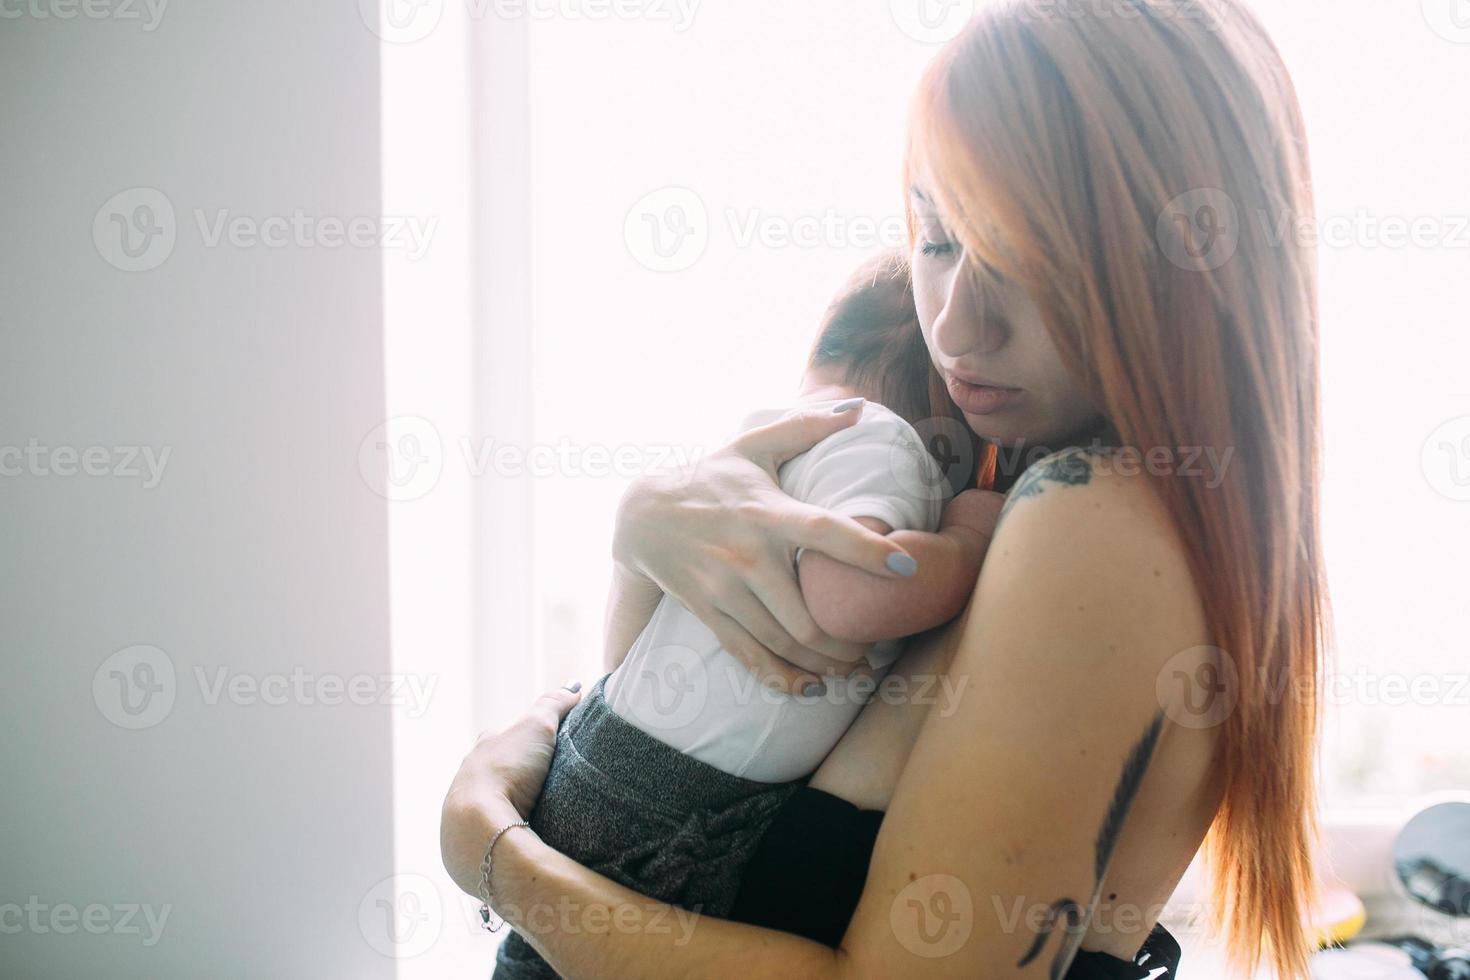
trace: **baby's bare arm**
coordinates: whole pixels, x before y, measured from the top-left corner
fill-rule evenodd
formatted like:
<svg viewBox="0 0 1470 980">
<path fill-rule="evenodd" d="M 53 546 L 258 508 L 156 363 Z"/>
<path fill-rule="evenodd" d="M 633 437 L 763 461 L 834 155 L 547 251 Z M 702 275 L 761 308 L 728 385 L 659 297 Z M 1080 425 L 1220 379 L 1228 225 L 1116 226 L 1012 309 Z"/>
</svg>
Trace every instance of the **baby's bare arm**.
<svg viewBox="0 0 1470 980">
<path fill-rule="evenodd" d="M 620 563 L 614 563 L 614 572 L 605 613 L 604 630 L 604 670 L 613 671 L 619 666 L 640 634 L 648 624 L 663 594 L 656 584 Z"/>
<path fill-rule="evenodd" d="M 972 594 L 1004 498 L 998 494 L 973 489 L 957 496 L 946 509 L 939 532 L 892 531 L 882 520 L 859 518 L 860 523 L 889 536 L 916 560 L 919 572 L 907 579 L 883 578 L 809 550 L 803 553 L 798 575 L 806 605 L 817 625 L 836 639 L 865 643 L 910 636 L 947 622 L 961 611 Z"/>
</svg>

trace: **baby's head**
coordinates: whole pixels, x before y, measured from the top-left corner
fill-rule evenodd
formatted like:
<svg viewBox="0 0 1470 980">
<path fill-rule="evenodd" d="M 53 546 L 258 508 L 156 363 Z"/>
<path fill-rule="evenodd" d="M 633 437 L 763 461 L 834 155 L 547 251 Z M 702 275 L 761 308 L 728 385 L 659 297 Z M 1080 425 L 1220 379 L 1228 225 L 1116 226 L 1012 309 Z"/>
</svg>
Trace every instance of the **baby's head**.
<svg viewBox="0 0 1470 980">
<path fill-rule="evenodd" d="M 907 260 L 903 252 L 887 251 L 864 263 L 842 288 L 826 310 L 803 377 L 806 387 L 840 385 L 867 399 L 882 404 L 913 424 L 934 415 L 931 380 L 937 380 L 917 319 Z M 949 402 L 940 384 L 939 393 Z"/>
<path fill-rule="evenodd" d="M 881 253 L 859 267 L 828 306 L 803 377 L 804 388 L 838 386 L 883 405 L 917 427 L 926 441 L 948 429 L 951 436 L 962 432 L 970 437 L 970 452 L 958 458 L 953 455 L 952 439 L 939 440 L 949 447 L 946 459 L 931 445 L 955 491 L 975 485 L 975 468 L 978 464 L 985 486 L 993 476 L 993 457 L 986 452 L 951 399 L 943 379 L 933 365 L 917 317 L 906 253 L 896 250 Z M 944 426 L 919 423 L 942 416 L 954 422 Z"/>
</svg>

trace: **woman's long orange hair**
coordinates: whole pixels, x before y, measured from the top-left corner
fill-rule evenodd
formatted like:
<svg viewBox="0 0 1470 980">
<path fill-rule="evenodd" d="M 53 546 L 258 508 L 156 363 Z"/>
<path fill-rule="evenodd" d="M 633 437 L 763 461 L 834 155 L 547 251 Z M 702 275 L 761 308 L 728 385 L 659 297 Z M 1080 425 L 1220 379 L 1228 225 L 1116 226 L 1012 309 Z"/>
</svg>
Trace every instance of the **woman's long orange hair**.
<svg viewBox="0 0 1470 980">
<path fill-rule="evenodd" d="M 1264 957 L 1284 976 L 1304 976 L 1309 949 L 1303 923 L 1311 899 L 1319 684 L 1327 619 L 1318 527 L 1319 413 L 1316 260 L 1313 248 L 1282 233 L 1314 218 L 1307 149 L 1295 91 L 1278 53 L 1259 22 L 1238 0 L 1118 0 L 1092 5 L 1039 0 L 1001 0 L 985 9 L 930 67 L 913 108 L 905 178 L 924 187 L 967 256 L 1022 284 L 1035 300 L 1072 376 L 1104 414 L 1125 447 L 1233 451 L 1222 484 L 1176 476 L 1153 481 L 1186 546 L 1215 644 L 1231 658 L 1239 679 L 1238 702 L 1222 724 L 1223 801 L 1205 844 L 1214 886 L 1214 921 L 1226 929 L 1233 963 L 1250 970 Z"/>
</svg>

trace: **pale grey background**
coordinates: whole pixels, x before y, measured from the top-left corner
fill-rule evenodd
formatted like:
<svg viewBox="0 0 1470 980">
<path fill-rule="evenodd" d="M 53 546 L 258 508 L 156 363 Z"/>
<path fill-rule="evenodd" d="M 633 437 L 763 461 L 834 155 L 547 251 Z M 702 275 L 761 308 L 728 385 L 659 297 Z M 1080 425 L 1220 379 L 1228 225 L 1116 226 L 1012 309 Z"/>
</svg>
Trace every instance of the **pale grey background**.
<svg viewBox="0 0 1470 980">
<path fill-rule="evenodd" d="M 357 445 L 383 416 L 380 258 L 373 249 L 204 248 L 192 209 L 248 214 L 374 215 L 379 209 L 379 53 L 354 4 L 177 0 L 150 34 L 135 20 L 0 20 L 0 171 L 4 181 L 0 272 L 0 445 L 169 445 L 173 453 L 158 489 L 111 477 L 0 479 L 0 711 L 6 734 L 0 773 L 0 903 L 172 905 L 160 943 L 148 950 L 135 935 L 0 934 L 0 977 L 391 977 L 393 963 L 369 946 L 358 925 L 358 902 L 392 870 L 390 713 L 388 707 L 206 704 L 192 672 L 380 674 L 388 670 L 385 506 L 358 474 Z M 162 189 L 178 212 L 178 245 L 160 269 L 128 275 L 106 264 L 91 241 L 94 213 L 114 193 L 136 185 Z M 93 704 L 92 675 L 111 652 L 140 642 L 164 649 L 178 668 L 178 700 L 162 724 L 136 732 L 113 726 Z"/>
</svg>

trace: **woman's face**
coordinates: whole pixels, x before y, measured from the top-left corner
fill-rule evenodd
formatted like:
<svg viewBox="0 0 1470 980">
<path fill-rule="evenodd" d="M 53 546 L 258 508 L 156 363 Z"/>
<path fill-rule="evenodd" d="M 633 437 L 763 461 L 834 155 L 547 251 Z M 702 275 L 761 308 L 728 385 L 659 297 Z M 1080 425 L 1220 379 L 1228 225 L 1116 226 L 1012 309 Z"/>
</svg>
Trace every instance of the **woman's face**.
<svg viewBox="0 0 1470 980">
<path fill-rule="evenodd" d="M 1096 430 L 1102 424 L 1098 411 L 1068 375 L 1034 302 L 1020 287 L 965 259 L 959 244 L 951 239 L 929 198 L 916 188 L 912 199 L 919 227 L 911 266 L 918 318 L 932 359 L 974 433 L 1000 444 L 1063 449 L 1080 435 Z"/>
</svg>

